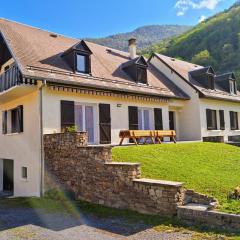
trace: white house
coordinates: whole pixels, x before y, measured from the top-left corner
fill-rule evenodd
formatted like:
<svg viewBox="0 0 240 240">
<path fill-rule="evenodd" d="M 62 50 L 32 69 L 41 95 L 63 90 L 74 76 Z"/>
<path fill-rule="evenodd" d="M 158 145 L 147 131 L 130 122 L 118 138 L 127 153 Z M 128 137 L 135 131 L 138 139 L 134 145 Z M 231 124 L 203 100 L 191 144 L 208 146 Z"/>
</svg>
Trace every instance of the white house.
<svg viewBox="0 0 240 240">
<path fill-rule="evenodd" d="M 0 137 L 0 191 L 13 191 L 14 196 L 39 196 L 42 188 L 43 162 L 43 134 L 57 133 L 63 131 L 68 127 L 76 125 L 79 130 L 88 131 L 89 144 L 119 144 L 119 131 L 126 129 L 166 129 L 173 128 L 178 131 L 178 120 L 173 113 L 181 110 L 190 97 L 158 71 L 142 57 L 136 55 L 136 44 L 134 39 L 129 41 L 130 53 L 126 53 L 91 43 L 70 38 L 7 20 L 0 19 L 0 65 L 1 69 L 0 82 L 0 109 L 2 113 L 0 119 L 1 124 Z"/>
<path fill-rule="evenodd" d="M 179 138 L 182 140 L 195 140 L 218 141 L 231 141 L 235 139 L 239 140 L 240 132 L 239 126 L 240 102 L 240 94 L 237 88 L 236 78 L 233 73 L 229 73 L 217 76 L 212 67 L 204 67 L 159 54 L 153 54 L 149 61 L 153 65 L 169 79 L 186 93 L 190 98 L 180 112 L 178 116 L 179 122 Z"/>
<path fill-rule="evenodd" d="M 205 137 L 214 136 L 222 136 L 226 139 L 230 136 L 240 135 L 238 131 L 238 117 L 240 96 L 236 89 L 235 79 L 233 75 L 226 81 L 225 76 L 215 77 L 212 68 L 206 69 L 208 78 L 222 86 L 222 90 L 208 89 L 193 83 L 187 78 L 190 71 L 201 68 L 181 61 L 184 70 L 183 77 L 178 65 L 172 67 L 155 54 L 148 62 L 144 57 L 136 55 L 136 39 L 129 40 L 129 53 L 119 51 L 88 42 L 82 41 L 3 19 L 0 19 L 0 107 L 1 112 L 0 119 L 0 192 L 11 192 L 16 196 L 40 196 L 43 188 L 44 163 L 43 140 L 43 135 L 65 131 L 67 127 L 77 126 L 78 130 L 87 131 L 89 144 L 119 144 L 119 131 L 126 129 L 176 129 L 178 140 L 201 140 Z M 234 83 L 231 87 L 231 93 L 226 91 L 223 82 L 230 80 Z M 208 130 L 205 111 L 208 107 L 209 118 Z M 225 130 L 218 129 L 221 121 L 222 127 L 224 122 Z M 216 97 L 206 97 L 212 92 Z M 171 62 L 178 63 L 178 60 L 172 60 L 166 57 Z M 225 110 L 219 113 L 214 110 Z M 195 80 L 195 71 L 192 75 Z"/>
</svg>

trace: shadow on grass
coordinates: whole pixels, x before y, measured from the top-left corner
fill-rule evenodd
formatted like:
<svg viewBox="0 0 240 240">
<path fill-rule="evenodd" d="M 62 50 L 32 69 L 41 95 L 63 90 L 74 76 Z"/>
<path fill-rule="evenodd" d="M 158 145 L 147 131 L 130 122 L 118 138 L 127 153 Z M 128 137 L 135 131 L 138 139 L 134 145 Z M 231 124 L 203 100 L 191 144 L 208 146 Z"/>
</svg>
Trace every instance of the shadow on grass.
<svg viewBox="0 0 240 240">
<path fill-rule="evenodd" d="M 82 225 L 82 224 L 104 230 L 115 234 L 119 234 L 123 236 L 129 236 L 153 227 L 156 231 L 169 233 L 174 232 L 180 232 L 193 235 L 193 239 L 219 239 L 220 234 L 225 237 L 220 239 L 240 239 L 240 235 L 235 234 L 230 232 L 210 229 L 208 226 L 201 225 L 197 226 L 188 226 L 184 224 L 175 217 L 169 218 L 158 216 L 140 214 L 130 210 L 120 210 L 80 201 L 75 201 L 65 198 L 51 199 L 47 197 L 42 198 L 22 198 L 4 199 L 0 200 L 0 230 L 5 230 L 30 224 L 35 225 L 55 231 L 59 231 Z"/>
</svg>

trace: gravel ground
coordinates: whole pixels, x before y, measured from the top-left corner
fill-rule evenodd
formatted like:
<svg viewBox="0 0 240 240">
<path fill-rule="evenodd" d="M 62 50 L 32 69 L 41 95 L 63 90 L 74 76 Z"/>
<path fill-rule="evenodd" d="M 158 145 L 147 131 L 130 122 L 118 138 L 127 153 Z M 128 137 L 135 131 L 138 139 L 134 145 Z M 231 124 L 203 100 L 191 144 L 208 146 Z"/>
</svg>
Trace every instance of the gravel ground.
<svg viewBox="0 0 240 240">
<path fill-rule="evenodd" d="M 160 239 L 169 240 L 183 240 L 191 239 L 191 235 L 182 233 L 164 233 L 158 232 L 142 223 L 127 223 L 126 220 L 117 218 L 98 218 L 94 216 L 85 214 L 78 217 L 73 217 L 68 215 L 53 213 L 47 213 L 41 210 L 29 209 L 0 209 L 0 240 L 76 240 L 113 240 L 118 239 L 145 240 L 143 239 L 152 240 L 162 240 Z"/>
</svg>

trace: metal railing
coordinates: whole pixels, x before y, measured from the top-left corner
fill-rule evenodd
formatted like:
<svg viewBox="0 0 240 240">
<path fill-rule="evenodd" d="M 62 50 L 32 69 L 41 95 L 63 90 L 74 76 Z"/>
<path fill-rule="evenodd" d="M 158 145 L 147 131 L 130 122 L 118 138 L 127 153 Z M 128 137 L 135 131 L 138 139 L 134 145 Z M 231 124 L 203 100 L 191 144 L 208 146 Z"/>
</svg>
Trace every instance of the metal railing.
<svg viewBox="0 0 240 240">
<path fill-rule="evenodd" d="M 13 87 L 22 83 L 22 77 L 20 72 L 17 66 L 14 65 L 11 67 L 6 71 L 2 74 L 0 76 L 0 92 L 3 92 Z"/>
</svg>

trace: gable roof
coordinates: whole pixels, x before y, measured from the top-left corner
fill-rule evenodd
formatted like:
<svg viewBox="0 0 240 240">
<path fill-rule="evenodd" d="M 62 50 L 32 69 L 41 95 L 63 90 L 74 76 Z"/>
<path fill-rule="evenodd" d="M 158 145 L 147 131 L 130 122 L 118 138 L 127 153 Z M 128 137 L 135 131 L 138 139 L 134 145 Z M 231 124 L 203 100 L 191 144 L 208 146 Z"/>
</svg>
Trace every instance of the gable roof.
<svg viewBox="0 0 240 240">
<path fill-rule="evenodd" d="M 144 58 L 145 57 L 142 56 L 138 57 L 134 59 L 132 59 L 122 64 L 122 68 L 124 68 L 134 64 L 139 65 L 141 65 L 145 67 L 148 67 L 148 63 L 147 62 Z"/>
<path fill-rule="evenodd" d="M 84 40 L 81 40 L 81 41 L 77 43 L 65 51 L 62 55 L 63 56 L 67 54 L 73 50 L 79 50 L 85 52 L 89 54 L 92 54 L 92 52 L 89 48 Z"/>
<path fill-rule="evenodd" d="M 47 31 L 3 19 L 0 19 L 0 30 L 12 52 L 17 63 L 23 75 L 30 78 L 41 79 L 45 79 L 50 82 L 54 82 L 61 83 L 84 86 L 100 89 L 105 89 L 124 92 L 128 92 L 147 95 L 152 95 L 162 97 L 188 99 L 188 96 L 175 87 L 171 88 L 171 83 L 168 87 L 157 76 L 157 71 L 150 65 L 148 69 L 148 85 L 134 83 L 126 73 L 122 70 L 121 65 L 130 60 L 129 54 L 92 43 L 88 42 L 84 42 L 92 53 L 91 58 L 91 75 L 76 74 L 64 60 L 61 55 L 68 50 L 78 45 L 80 40 L 67 37 L 61 35 L 53 34 Z"/>
<path fill-rule="evenodd" d="M 196 69 L 189 71 L 189 74 L 193 77 L 197 77 L 201 75 L 208 74 L 215 75 L 215 73 L 214 69 L 210 66 L 206 67 L 204 67 Z"/>
<path fill-rule="evenodd" d="M 212 98 L 222 100 L 240 102 L 240 92 L 238 91 L 236 95 L 233 95 L 223 89 L 217 82 L 216 80 L 215 84 L 215 88 L 214 90 L 210 89 L 208 89 L 198 82 L 199 81 L 194 80 L 194 74 L 204 73 L 209 72 L 213 74 L 214 74 L 214 70 L 210 67 L 205 67 L 180 60 L 173 58 L 160 54 L 156 53 L 152 55 L 156 57 L 167 66 L 181 78 L 194 89 L 199 92 L 200 96 L 203 97 Z"/>
<path fill-rule="evenodd" d="M 217 75 L 215 78 L 215 79 L 217 82 L 229 80 L 231 79 L 232 80 L 236 80 L 235 74 L 231 72 L 230 73 L 226 73 L 221 75 Z"/>
</svg>

